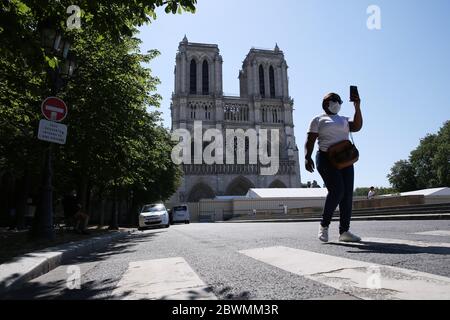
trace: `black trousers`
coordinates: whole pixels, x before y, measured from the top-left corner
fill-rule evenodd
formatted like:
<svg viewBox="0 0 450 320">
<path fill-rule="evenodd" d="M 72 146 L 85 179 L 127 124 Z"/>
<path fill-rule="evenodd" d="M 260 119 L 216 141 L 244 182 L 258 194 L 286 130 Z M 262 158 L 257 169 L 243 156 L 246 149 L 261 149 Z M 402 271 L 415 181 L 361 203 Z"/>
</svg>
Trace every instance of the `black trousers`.
<svg viewBox="0 0 450 320">
<path fill-rule="evenodd" d="M 340 223 L 339 230 L 340 234 L 349 231 L 352 212 L 353 193 L 354 185 L 354 169 L 353 165 L 349 167 L 339 170 L 332 167 L 328 160 L 326 152 L 319 151 L 316 156 L 316 162 L 317 168 L 326 186 L 328 193 L 323 212 L 321 224 L 324 227 L 328 227 L 331 222 L 333 214 L 339 204 L 340 216 Z"/>
</svg>

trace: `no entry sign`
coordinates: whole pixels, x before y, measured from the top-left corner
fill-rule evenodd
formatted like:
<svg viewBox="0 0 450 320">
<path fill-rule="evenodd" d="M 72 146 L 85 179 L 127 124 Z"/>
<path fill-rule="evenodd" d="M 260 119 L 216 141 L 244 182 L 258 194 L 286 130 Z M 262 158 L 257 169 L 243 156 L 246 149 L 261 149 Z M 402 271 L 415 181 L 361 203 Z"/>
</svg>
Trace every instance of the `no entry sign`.
<svg viewBox="0 0 450 320">
<path fill-rule="evenodd" d="M 63 120 L 64 120 L 67 115 L 68 109 L 64 101 L 56 97 L 47 97 L 43 102 L 41 106 L 41 109 L 42 113 L 47 120 L 59 122 Z"/>
</svg>

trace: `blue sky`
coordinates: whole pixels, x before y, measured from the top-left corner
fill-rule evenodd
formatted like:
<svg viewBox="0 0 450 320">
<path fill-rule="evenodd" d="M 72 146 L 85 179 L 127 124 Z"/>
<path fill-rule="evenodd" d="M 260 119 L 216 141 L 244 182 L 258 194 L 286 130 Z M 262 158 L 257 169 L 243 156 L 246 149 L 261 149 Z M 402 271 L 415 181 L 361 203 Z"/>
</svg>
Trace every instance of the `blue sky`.
<svg viewBox="0 0 450 320">
<path fill-rule="evenodd" d="M 450 116 L 450 6 L 450 1 L 446 0 L 339 0 L 199 0 L 196 14 L 166 15 L 162 10 L 158 10 L 158 19 L 150 24 L 141 28 L 142 51 L 157 48 L 162 54 L 149 65 L 152 71 L 162 82 L 157 91 L 164 97 L 160 110 L 163 114 L 165 127 L 170 127 L 170 99 L 173 88 L 173 72 L 178 44 L 186 33 L 189 41 L 218 44 L 224 60 L 224 93 L 239 94 L 238 73 L 245 57 L 251 47 L 274 48 L 276 42 L 284 52 L 289 68 L 290 94 L 295 100 L 294 120 L 297 143 L 300 149 L 301 175 L 302 182 L 316 180 L 323 183 L 318 173 L 310 174 L 303 167 L 303 145 L 310 120 L 321 112 L 321 100 L 327 92 L 338 92 L 344 101 L 348 101 L 349 85 L 358 85 L 361 97 L 364 122 L 363 130 L 353 136 L 361 154 L 360 160 L 356 165 L 355 187 L 372 186 L 390 186 L 386 175 L 397 160 L 408 158 L 410 152 L 427 133 L 435 133 Z M 369 30 L 366 25 L 369 16 L 366 11 L 369 5 L 378 5 L 381 10 L 381 30 Z M 354 109 L 351 103 L 345 102 L 341 115 L 353 116 Z"/>
</svg>

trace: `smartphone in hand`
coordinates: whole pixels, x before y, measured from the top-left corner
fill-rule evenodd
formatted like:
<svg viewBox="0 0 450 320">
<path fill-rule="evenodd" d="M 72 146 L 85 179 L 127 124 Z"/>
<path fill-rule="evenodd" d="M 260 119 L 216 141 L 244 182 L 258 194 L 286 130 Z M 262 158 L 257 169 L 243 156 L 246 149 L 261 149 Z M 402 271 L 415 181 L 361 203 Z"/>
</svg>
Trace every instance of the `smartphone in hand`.
<svg viewBox="0 0 450 320">
<path fill-rule="evenodd" d="M 350 102 L 355 102 L 353 101 L 359 100 L 359 94 L 357 86 L 350 86 Z"/>
</svg>

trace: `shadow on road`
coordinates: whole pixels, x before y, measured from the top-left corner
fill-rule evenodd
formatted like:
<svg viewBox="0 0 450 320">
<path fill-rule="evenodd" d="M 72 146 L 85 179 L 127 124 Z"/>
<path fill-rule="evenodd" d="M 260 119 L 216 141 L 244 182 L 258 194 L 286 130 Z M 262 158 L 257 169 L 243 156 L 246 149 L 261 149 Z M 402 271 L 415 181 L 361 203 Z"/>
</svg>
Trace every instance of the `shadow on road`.
<svg viewBox="0 0 450 320">
<path fill-rule="evenodd" d="M 115 288 L 117 282 L 120 278 L 117 274 L 105 280 L 82 282 L 82 287 L 80 291 L 76 289 L 72 290 L 68 288 L 69 273 L 64 279 L 59 278 L 58 280 L 48 282 L 42 281 L 38 278 L 25 283 L 18 288 L 0 297 L 0 300 L 32 300 L 36 299 L 47 300 L 82 300 L 94 298 L 109 299 L 122 299 L 127 297 L 127 292 L 120 296 L 111 297 L 110 294 Z M 132 248 L 143 242 L 148 242 L 158 236 L 159 232 L 146 233 L 133 234 L 121 240 L 115 241 L 103 249 L 93 253 L 75 258 L 64 262 L 61 267 L 80 264 L 100 262 L 117 255 L 135 252 Z"/>
<path fill-rule="evenodd" d="M 380 242 L 367 241 L 363 241 L 359 243 L 328 242 L 326 245 L 330 245 L 346 247 L 360 249 L 357 251 L 348 251 L 348 253 L 365 253 L 388 254 L 423 254 L 450 255 L 450 248 L 446 247 L 440 247 L 434 246 L 424 247 L 405 244 L 386 243 Z"/>
<path fill-rule="evenodd" d="M 194 301 L 197 300 L 204 299 L 205 296 L 209 296 L 212 292 L 213 294 L 213 289 L 210 287 L 207 288 L 199 290 L 191 290 L 186 293 L 188 293 L 188 297 L 187 295 L 186 300 Z M 162 297 L 157 300 L 171 300 L 171 297 L 169 296 L 162 296 Z M 141 300 L 150 300 L 145 298 Z"/>
<path fill-rule="evenodd" d="M 66 280 L 60 280 L 46 283 L 36 282 L 27 282 L 22 288 L 12 292 L 1 298 L 1 300 L 84 300 L 93 298 L 102 294 L 106 294 L 114 289 L 115 284 L 115 280 L 108 279 L 100 283 L 96 281 L 90 281 L 82 284 L 82 290 L 72 290 L 68 288 Z"/>
<path fill-rule="evenodd" d="M 159 235 L 160 232 L 153 232 L 149 233 L 147 232 L 145 233 L 137 233 L 130 235 L 123 239 L 116 240 L 103 249 L 93 252 L 89 254 L 80 256 L 70 260 L 65 260 L 63 264 L 66 265 L 71 265 L 79 263 L 94 262 L 102 261 L 114 256 L 119 255 L 131 253 L 137 251 L 131 249 L 139 244 L 139 243 L 148 242 Z"/>
<path fill-rule="evenodd" d="M 232 288 L 230 287 L 225 287 L 221 289 L 219 290 L 221 291 L 215 292 L 219 297 L 223 297 L 223 299 L 228 300 L 249 300 L 251 297 L 251 295 L 249 291 L 244 291 L 237 294 L 236 293 L 232 293 Z"/>
</svg>

